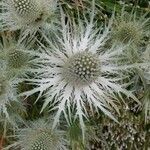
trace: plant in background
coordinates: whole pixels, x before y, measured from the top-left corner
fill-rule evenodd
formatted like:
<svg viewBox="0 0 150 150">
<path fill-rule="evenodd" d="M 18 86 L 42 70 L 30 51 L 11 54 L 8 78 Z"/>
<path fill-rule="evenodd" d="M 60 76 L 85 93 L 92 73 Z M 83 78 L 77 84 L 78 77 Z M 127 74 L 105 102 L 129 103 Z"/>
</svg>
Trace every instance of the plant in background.
<svg viewBox="0 0 150 150">
<path fill-rule="evenodd" d="M 118 43 L 127 44 L 131 42 L 131 43 L 135 45 L 138 45 L 143 42 L 142 41 L 146 32 L 148 31 L 148 26 L 149 18 L 146 18 L 146 16 L 147 14 L 144 15 L 139 17 L 138 16 L 135 11 L 133 11 L 130 13 L 126 12 L 125 9 L 126 8 L 123 8 L 120 14 L 114 18 L 114 23 L 112 29 L 112 39 L 113 41 Z"/>
<path fill-rule="evenodd" d="M 9 113 L 8 115 L 7 106 L 5 105 L 9 105 L 11 101 L 15 101 L 17 100 L 17 96 L 16 85 L 15 85 L 17 81 L 12 79 L 8 78 L 7 74 L 1 70 L 0 81 L 0 114 L 3 113 L 5 114 L 8 119 L 9 117 Z"/>
<path fill-rule="evenodd" d="M 4 149 L 3 148 L 11 143 L 10 137 L 12 137 L 12 134 L 13 136 L 16 129 L 17 128 L 24 123 L 24 119 L 26 115 L 26 110 L 25 110 L 26 108 L 22 105 L 24 104 L 21 100 L 20 102 L 18 101 L 11 101 L 5 106 L 7 109 L 7 113 L 9 116 L 10 117 L 6 117 L 6 115 L 2 113 L 0 115 L 0 149 Z"/>
<path fill-rule="evenodd" d="M 21 78 L 18 77 L 23 77 L 27 75 L 27 71 L 28 72 L 30 68 L 31 70 L 30 66 L 32 61 L 30 56 L 29 56 L 27 52 L 24 51 L 25 47 L 19 43 L 22 41 L 20 40 L 19 39 L 17 44 L 16 41 L 12 39 L 6 38 L 6 36 L 2 35 L 2 38 L 0 44 L 0 65 L 1 63 L 0 74 L 0 113 L 6 117 L 11 123 L 15 124 L 16 121 L 17 123 L 17 118 L 19 118 L 20 117 L 20 120 L 24 120 L 18 115 L 14 112 L 15 108 L 13 105 L 14 103 L 17 108 L 18 104 L 19 104 L 18 99 L 21 103 L 20 107 L 23 103 L 18 96 L 18 89 L 17 87 L 20 82 L 21 82 Z M 29 46 L 30 45 L 26 46 L 29 47 Z M 12 106 L 13 108 L 13 109 L 11 108 Z M 14 115 L 14 116 L 12 115 L 13 113 Z"/>
<path fill-rule="evenodd" d="M 69 123 L 71 124 L 69 125 L 67 130 L 68 138 L 68 139 L 70 143 L 70 149 L 75 150 L 81 150 L 90 149 L 91 145 L 89 141 L 98 141 L 97 136 L 95 131 L 95 127 L 94 126 L 90 124 L 86 124 L 85 139 L 84 141 L 80 139 L 82 139 L 82 130 L 78 122 L 74 121 L 76 122 Z"/>
<path fill-rule="evenodd" d="M 146 139 L 149 139 L 149 136 L 148 129 L 143 128 L 143 124 L 141 127 L 141 120 L 140 116 L 136 116 L 136 117 L 130 112 L 129 112 L 123 108 L 122 110 L 121 117 L 118 118 L 119 122 L 119 124 L 117 124 L 105 118 L 104 116 L 100 118 L 101 119 L 96 121 L 98 122 L 95 122 L 95 130 L 98 140 L 94 141 L 90 141 L 91 146 L 91 150 L 116 149 L 120 149 L 129 150 L 127 149 L 142 150 L 144 146 L 147 150 L 149 146 L 149 143 L 145 143 Z"/>
<path fill-rule="evenodd" d="M 54 11 L 56 7 L 56 1 L 52 0 L 42 0 L 44 1 L 38 0 L 2 0 L 2 2 L 0 2 L 0 6 L 2 7 L 1 16 L 0 14 L 0 19 L 2 22 L 3 30 L 11 30 L 9 31 L 20 29 L 27 29 L 26 32 L 31 32 L 36 31 L 40 28 L 38 27 L 43 27 L 43 24 L 47 21 L 45 20 L 49 18 L 47 17 L 51 17 L 54 13 Z"/>
<path fill-rule="evenodd" d="M 28 123 L 27 127 L 22 128 L 17 131 L 16 136 L 16 137 L 18 140 L 11 145 L 5 148 L 7 149 L 12 148 L 16 149 L 20 148 L 22 150 L 66 150 L 67 140 L 65 140 L 64 133 L 65 132 L 58 129 L 52 129 L 51 123 L 46 122 L 44 119 L 39 119 L 35 121 L 33 121 Z"/>
<path fill-rule="evenodd" d="M 18 39 L 18 41 L 15 40 L 11 38 L 7 38 L 6 36 L 2 36 L 2 40 L 0 44 L 0 61 L 5 65 L 6 69 L 7 75 L 10 76 L 9 78 L 25 76 L 30 72 L 31 66 L 35 64 L 33 57 L 28 52 L 31 47 L 32 44 L 30 42 L 26 41 L 22 41 L 22 38 Z M 19 77 L 18 80 L 19 82 Z"/>
</svg>

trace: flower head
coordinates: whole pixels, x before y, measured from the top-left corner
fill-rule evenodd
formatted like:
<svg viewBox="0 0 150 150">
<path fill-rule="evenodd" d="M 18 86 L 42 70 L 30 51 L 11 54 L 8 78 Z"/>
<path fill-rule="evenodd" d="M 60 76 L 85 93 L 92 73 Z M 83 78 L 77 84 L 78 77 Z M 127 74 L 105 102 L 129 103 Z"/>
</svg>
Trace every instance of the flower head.
<svg viewBox="0 0 150 150">
<path fill-rule="evenodd" d="M 62 21 L 61 23 L 62 27 L 59 32 L 60 34 L 56 34 L 56 38 L 55 42 L 51 42 L 47 37 L 47 42 L 51 45 L 48 47 L 44 47 L 40 48 L 39 53 L 37 50 L 35 55 L 39 57 L 38 59 L 39 67 L 41 67 L 37 69 L 38 76 L 33 79 L 26 79 L 36 85 L 36 87 L 30 91 L 24 92 L 27 96 L 36 92 L 40 92 L 39 97 L 44 91 L 45 101 L 42 110 L 46 107 L 49 103 L 53 105 L 53 110 L 57 110 L 53 126 L 54 128 L 58 122 L 63 113 L 68 123 L 72 118 L 78 119 L 83 130 L 84 130 L 84 119 L 89 117 L 89 112 L 99 112 L 100 110 L 110 117 L 115 120 L 110 111 L 113 107 L 117 111 L 119 110 L 114 101 L 117 101 L 117 94 L 121 96 L 121 93 L 136 100 L 136 99 L 132 93 L 123 88 L 123 86 L 118 81 L 123 79 L 119 76 L 120 70 L 124 70 L 128 67 L 126 65 L 119 67 L 116 62 L 122 52 L 123 47 L 118 47 L 112 46 L 111 49 L 103 50 L 104 45 L 108 39 L 111 23 L 106 27 L 102 33 L 101 29 L 97 29 L 94 25 L 93 18 L 94 20 L 94 11 L 91 14 L 90 22 L 87 22 L 87 20 L 82 20 L 78 19 L 79 23 L 78 24 L 72 23 L 74 25 L 66 24 L 64 15 L 62 12 Z M 96 53 L 99 49 L 100 54 Z"/>
<path fill-rule="evenodd" d="M 54 12 L 56 4 L 56 1 L 52 0 L 42 0 L 44 1 L 38 0 L 2 0 L 1 4 L 0 2 L 2 9 L 2 11 L 0 19 L 2 20 L 3 26 L 4 29 L 15 30 L 23 28 L 27 28 L 28 30 L 33 31 L 37 30 L 46 20 L 47 18 L 52 16 Z"/>
<path fill-rule="evenodd" d="M 12 146 L 15 145 L 16 150 L 18 147 L 22 149 L 23 150 L 65 150 L 66 148 L 65 146 L 66 142 L 64 138 L 64 134 L 63 131 L 55 129 L 56 130 L 52 130 L 51 125 L 52 124 L 46 123 L 44 119 L 40 119 L 36 121 L 34 121 L 29 123 L 28 127 L 20 129 L 17 134 L 18 140 L 16 146 L 14 142 L 14 144 L 12 144 Z"/>
<path fill-rule="evenodd" d="M 119 15 L 121 16 L 117 16 L 114 21 L 114 25 L 112 29 L 112 38 L 115 42 L 119 43 L 119 42 L 123 44 L 127 44 L 127 43 L 131 42 L 137 45 L 138 44 L 142 41 L 145 34 L 148 30 L 145 29 L 148 27 L 146 27 L 149 20 L 149 18 L 145 18 L 146 14 L 142 16 L 141 15 L 139 19 L 135 12 L 133 12 L 130 14 L 125 11 L 123 7 L 121 14 Z"/>
<path fill-rule="evenodd" d="M 72 85 L 79 86 L 87 85 L 91 83 L 96 80 L 99 76 L 101 71 L 100 64 L 101 66 L 100 61 L 97 56 L 90 52 L 83 51 L 83 52 L 76 53 L 76 54 L 69 58 L 68 58 L 64 64 L 62 73 L 62 77 L 68 82 L 72 83 Z"/>
<path fill-rule="evenodd" d="M 29 71 L 32 64 L 33 59 L 32 58 L 30 54 L 29 56 L 28 50 L 30 47 L 31 46 L 29 42 L 23 42 L 22 39 L 19 39 L 18 41 L 11 39 L 7 39 L 4 35 L 3 38 L 2 43 L 0 43 L 0 61 L 3 61 L 4 65 L 5 63 L 6 70 L 10 76 L 10 78 L 14 76 L 20 76 L 24 75 Z"/>
</svg>

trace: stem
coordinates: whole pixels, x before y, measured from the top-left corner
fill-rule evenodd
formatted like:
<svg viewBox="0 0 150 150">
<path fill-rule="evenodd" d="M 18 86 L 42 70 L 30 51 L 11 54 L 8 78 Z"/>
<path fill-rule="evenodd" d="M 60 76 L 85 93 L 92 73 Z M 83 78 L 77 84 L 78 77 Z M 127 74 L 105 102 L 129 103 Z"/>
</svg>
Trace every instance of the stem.
<svg viewBox="0 0 150 150">
<path fill-rule="evenodd" d="M 3 131 L 4 129 L 3 134 L 0 140 L 0 150 L 3 149 L 4 140 L 6 136 L 7 128 L 7 121 L 5 119 L 4 123 L 4 127 Z"/>
</svg>

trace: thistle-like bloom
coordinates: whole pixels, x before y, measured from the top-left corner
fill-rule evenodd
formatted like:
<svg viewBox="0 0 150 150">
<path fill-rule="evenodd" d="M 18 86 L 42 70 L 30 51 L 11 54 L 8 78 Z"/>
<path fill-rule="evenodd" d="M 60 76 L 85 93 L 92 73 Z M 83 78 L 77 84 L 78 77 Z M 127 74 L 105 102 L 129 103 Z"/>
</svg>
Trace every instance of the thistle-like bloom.
<svg viewBox="0 0 150 150">
<path fill-rule="evenodd" d="M 22 76 L 26 75 L 26 73 L 30 71 L 31 67 L 32 63 L 33 65 L 33 60 L 32 58 L 27 51 L 27 50 L 31 48 L 31 44 L 28 42 L 27 41 L 23 42 L 21 38 L 17 41 L 12 39 L 8 39 L 4 36 L 1 38 L 3 39 L 1 44 L 0 42 L 0 61 L 4 63 L 6 67 L 6 71 L 8 71 L 11 78 L 15 76 Z"/>
<path fill-rule="evenodd" d="M 16 136 L 17 138 L 18 136 L 18 141 L 13 144 L 7 147 L 13 148 L 11 147 L 13 147 L 16 149 L 21 148 L 21 150 L 66 150 L 66 141 L 64 138 L 64 132 L 60 130 L 57 129 L 53 130 L 50 123 L 46 123 L 44 119 L 40 119 L 36 121 L 34 121 L 29 123 L 28 127 L 24 128 L 19 130 Z"/>
<path fill-rule="evenodd" d="M 147 24 L 149 20 L 149 18 L 146 18 L 146 14 L 139 17 L 139 19 L 137 15 L 136 16 L 136 12 L 131 12 L 130 14 L 123 9 L 125 8 L 123 8 L 121 13 L 120 16 L 116 16 L 116 18 L 114 20 L 114 25 L 112 29 L 112 37 L 113 41 L 117 42 L 118 43 L 126 44 L 130 42 L 131 42 L 137 45 L 138 44 L 143 40 L 144 35 L 146 35 L 147 30 L 148 32 Z"/>
<path fill-rule="evenodd" d="M 63 113 L 68 123 L 72 117 L 72 115 L 74 119 L 79 119 L 81 127 L 84 131 L 84 119 L 88 118 L 89 112 L 99 112 L 100 110 L 113 119 L 115 119 L 110 112 L 111 108 L 115 108 L 118 112 L 118 108 L 115 103 L 117 100 L 117 95 L 121 95 L 121 93 L 136 100 L 132 93 L 123 88 L 118 81 L 123 79 L 119 76 L 120 70 L 124 70 L 129 66 L 123 65 L 125 66 L 118 67 L 116 62 L 122 52 L 123 47 L 116 47 L 114 46 L 110 49 L 104 50 L 103 47 L 108 39 L 109 30 L 110 30 L 111 23 L 106 27 L 102 33 L 101 29 L 97 29 L 94 25 L 94 14 L 92 11 L 90 21 L 78 19 L 79 23 L 77 24 L 73 23 L 72 29 L 69 24 L 65 24 L 65 18 L 62 12 L 62 21 L 61 23 L 62 27 L 59 32 L 56 36 L 55 42 L 53 42 L 47 38 L 47 41 L 50 45 L 50 47 L 46 47 L 42 46 L 41 50 L 35 52 L 35 55 L 39 57 L 38 62 L 40 67 L 37 71 L 39 75 L 33 79 L 27 80 L 31 82 L 37 86 L 37 87 L 30 91 L 24 92 L 27 96 L 32 94 L 35 92 L 40 92 L 39 97 L 44 91 L 45 101 L 42 110 L 50 103 L 53 107 L 53 110 L 57 110 L 53 127 L 55 127 L 59 120 Z M 99 49 L 100 54 L 96 53 Z"/>
<path fill-rule="evenodd" d="M 52 16 L 56 7 L 56 1 L 52 0 L 2 0 L 2 2 L 0 2 L 1 8 L 2 6 L 2 11 L 0 17 L 0 18 L 2 21 L 4 30 L 8 29 L 11 30 L 15 30 L 23 28 L 29 29 L 27 30 L 31 31 L 35 31 L 40 27 L 41 27 L 44 22 L 45 22 L 47 18 Z"/>
</svg>

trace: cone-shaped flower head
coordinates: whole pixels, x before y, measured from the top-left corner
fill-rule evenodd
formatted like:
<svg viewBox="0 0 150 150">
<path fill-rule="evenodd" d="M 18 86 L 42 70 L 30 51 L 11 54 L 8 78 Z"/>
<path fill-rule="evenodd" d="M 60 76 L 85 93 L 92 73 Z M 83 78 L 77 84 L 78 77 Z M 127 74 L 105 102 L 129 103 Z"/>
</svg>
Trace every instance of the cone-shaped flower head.
<svg viewBox="0 0 150 150">
<path fill-rule="evenodd" d="M 29 56 L 28 49 L 30 46 L 30 44 L 28 44 L 20 43 L 21 40 L 18 40 L 17 42 L 12 39 L 6 40 L 5 37 L 3 37 L 3 41 L 0 45 L 0 59 L 1 61 L 2 59 L 6 66 L 6 70 L 9 71 L 10 75 L 14 76 L 17 75 L 25 75 L 30 69 L 31 64 L 32 60 L 32 58 L 30 54 Z"/>
<path fill-rule="evenodd" d="M 90 52 L 83 51 L 83 52 L 76 53 L 76 54 L 69 58 L 68 58 L 63 67 L 63 70 L 62 75 L 65 80 L 66 78 L 66 81 L 72 83 L 72 85 L 80 85 L 78 86 L 88 85 L 90 84 L 98 78 L 101 72 L 100 64 L 100 60 L 98 59 L 97 55 L 94 54 Z"/>
<path fill-rule="evenodd" d="M 54 12 L 56 5 L 56 1 L 52 0 L 13 0 L 2 0 L 1 4 L 0 2 L 2 9 L 2 11 L 0 19 L 2 20 L 4 30 L 5 29 L 14 30 L 22 28 L 28 28 L 28 30 L 33 31 L 37 30 L 46 20 L 47 18 L 52 16 Z"/>
<path fill-rule="evenodd" d="M 145 34 L 148 30 L 147 25 L 149 18 L 146 18 L 146 15 L 143 15 L 138 18 L 138 17 L 135 12 L 131 12 L 131 14 L 130 14 L 123 9 L 125 8 L 123 8 L 121 13 L 120 16 L 116 16 L 116 18 L 114 20 L 114 25 L 112 29 L 112 37 L 113 41 L 114 41 L 118 43 L 126 44 L 130 42 L 135 43 L 133 44 L 138 44 L 142 41 Z"/>
<path fill-rule="evenodd" d="M 60 130 L 54 129 L 56 130 L 53 130 L 51 124 L 47 123 L 46 123 L 44 119 L 39 119 L 41 120 L 34 121 L 29 123 L 29 126 L 26 128 L 20 129 L 20 130 L 16 136 L 18 137 L 18 141 L 15 143 L 17 143 L 15 147 L 13 147 L 17 149 L 18 147 L 22 149 L 23 150 L 65 150 L 66 148 L 65 146 L 66 142 L 64 138 L 64 132 Z"/>
<path fill-rule="evenodd" d="M 46 98 L 42 110 L 50 103 L 54 103 L 53 109 L 57 110 L 53 127 L 59 122 L 59 118 L 63 113 L 68 123 L 70 120 L 70 118 L 79 119 L 82 129 L 84 129 L 84 119 L 88 117 L 88 111 L 93 112 L 99 112 L 100 110 L 110 117 L 114 119 L 110 112 L 111 108 L 115 108 L 118 112 L 118 108 L 114 102 L 117 98 L 114 93 L 118 94 L 122 93 L 136 100 L 132 93 L 123 88 L 117 81 L 121 80 L 120 75 L 119 77 L 120 70 L 125 70 L 128 66 L 118 66 L 116 62 L 119 57 L 122 53 L 123 47 L 116 47 L 114 46 L 104 51 L 103 48 L 106 43 L 110 29 L 111 23 L 105 28 L 102 34 L 101 33 L 102 31 L 94 26 L 93 17 L 94 19 L 94 12 L 92 12 L 91 17 L 89 22 L 87 22 L 87 19 L 83 20 L 78 19 L 79 23 L 77 24 L 73 23 L 72 27 L 71 25 L 65 23 L 65 18 L 62 12 L 62 23 L 61 21 L 62 28 L 60 29 L 59 36 L 56 34 L 55 42 L 51 42 L 51 40 L 46 39 L 51 46 L 40 48 L 39 53 L 37 50 L 35 55 L 38 57 L 39 67 L 36 71 L 39 75 L 33 79 L 26 79 L 31 82 L 37 86 L 36 88 L 30 91 L 24 92 L 27 96 L 36 92 L 40 92 L 39 96 L 45 91 L 45 96 Z M 96 52 L 99 50 L 100 51 L 100 55 Z"/>
<path fill-rule="evenodd" d="M 6 58 L 7 56 L 8 66 L 11 68 L 20 68 L 24 66 L 25 66 L 28 61 L 28 55 L 24 53 L 20 50 L 16 48 L 14 49 L 12 49 L 8 52 Z"/>
</svg>

